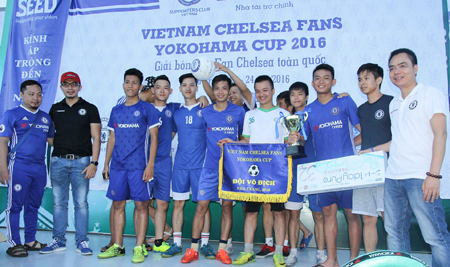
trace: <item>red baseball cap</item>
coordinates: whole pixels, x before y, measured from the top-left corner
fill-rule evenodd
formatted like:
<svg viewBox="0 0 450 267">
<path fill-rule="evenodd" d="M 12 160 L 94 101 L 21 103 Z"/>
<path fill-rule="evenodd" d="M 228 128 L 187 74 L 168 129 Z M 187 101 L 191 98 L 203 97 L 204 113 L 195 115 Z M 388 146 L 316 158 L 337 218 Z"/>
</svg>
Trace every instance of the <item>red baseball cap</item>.
<svg viewBox="0 0 450 267">
<path fill-rule="evenodd" d="M 79 78 L 78 74 L 77 74 L 73 72 L 67 72 L 63 74 L 62 73 L 61 79 L 61 83 L 65 82 L 67 79 L 71 79 L 75 80 L 78 84 L 81 84 L 80 78 Z"/>
</svg>

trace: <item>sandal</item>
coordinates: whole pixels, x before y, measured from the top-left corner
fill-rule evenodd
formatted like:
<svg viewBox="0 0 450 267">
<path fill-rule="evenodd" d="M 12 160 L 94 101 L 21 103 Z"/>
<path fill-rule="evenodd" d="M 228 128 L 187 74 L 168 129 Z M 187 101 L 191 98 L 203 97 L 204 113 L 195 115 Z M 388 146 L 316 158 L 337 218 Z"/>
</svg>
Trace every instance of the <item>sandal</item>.
<svg viewBox="0 0 450 267">
<path fill-rule="evenodd" d="M 6 252 L 9 255 L 13 257 L 27 257 L 28 255 L 28 253 L 24 246 L 22 244 L 18 244 L 13 247 L 8 248 Z"/>
<path fill-rule="evenodd" d="M 164 231 L 163 240 L 166 241 L 172 236 L 173 232 L 173 228 L 170 228 L 172 229 L 168 232 Z"/>
<path fill-rule="evenodd" d="M 306 249 L 308 247 L 311 240 L 313 236 L 313 234 L 312 232 L 308 238 L 303 238 L 301 241 L 299 249 L 300 247 L 300 250 Z"/>
<path fill-rule="evenodd" d="M 112 245 L 109 245 L 109 244 L 101 248 L 101 252 L 104 252 L 109 249 Z"/>
<path fill-rule="evenodd" d="M 43 248 L 47 246 L 47 244 L 43 243 L 38 242 L 40 241 L 35 240 L 31 246 L 27 244 L 24 245 L 24 248 L 28 251 L 39 251 Z"/>
</svg>

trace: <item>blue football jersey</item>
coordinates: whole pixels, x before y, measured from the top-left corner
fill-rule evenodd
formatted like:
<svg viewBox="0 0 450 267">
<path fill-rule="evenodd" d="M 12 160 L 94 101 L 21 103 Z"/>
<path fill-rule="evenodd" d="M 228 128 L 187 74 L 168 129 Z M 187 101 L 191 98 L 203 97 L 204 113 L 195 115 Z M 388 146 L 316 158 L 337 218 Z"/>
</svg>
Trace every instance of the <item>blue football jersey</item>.
<svg viewBox="0 0 450 267">
<path fill-rule="evenodd" d="M 216 111 L 212 104 L 202 110 L 202 116 L 206 124 L 207 149 L 206 158 L 204 166 L 205 168 L 218 169 L 220 157 L 221 157 L 221 149 L 217 144 L 219 140 L 226 138 L 236 141 L 242 133 L 245 114 L 244 108 L 228 102 L 226 109 L 220 112 Z"/>
<path fill-rule="evenodd" d="M 172 139 L 173 117 L 174 111 L 180 107 L 180 103 L 169 103 L 163 107 L 155 107 L 157 111 L 159 117 L 160 123 L 158 135 L 158 147 L 155 161 L 157 161 L 170 157 Z"/>
<path fill-rule="evenodd" d="M 173 132 L 178 132 L 178 145 L 174 165 L 181 169 L 193 169 L 200 168 L 203 166 L 206 150 L 206 131 L 205 133 L 206 126 L 202 116 L 202 107 L 201 109 L 198 103 L 196 105 L 188 107 L 182 105 L 179 109 L 175 110 L 174 117 Z"/>
<path fill-rule="evenodd" d="M 35 125 L 30 134 L 25 140 L 23 144 L 18 148 L 16 152 L 11 155 L 11 159 L 26 163 L 28 162 L 33 163 L 45 163 L 45 154 L 47 146 L 47 138 L 53 138 L 55 134 L 53 123 L 51 117 L 45 112 L 41 111 Z M 10 139 L 9 146 L 11 150 L 28 130 L 35 119 L 37 115 L 37 111 L 33 113 L 21 105 L 21 106 L 6 111 L 2 118 L 0 126 L 0 137 L 9 137 Z"/>
<path fill-rule="evenodd" d="M 149 129 L 155 127 L 159 126 L 158 111 L 150 104 L 141 100 L 131 106 L 127 106 L 123 104 L 113 107 L 108 124 L 108 128 L 114 132 L 115 136 L 115 143 L 111 163 L 111 169 L 118 170 L 141 170 L 146 168 L 148 160 L 147 151 L 149 140 Z"/>
<path fill-rule="evenodd" d="M 309 116 L 304 126 L 307 137 L 312 139 L 316 155 L 316 161 L 331 159 L 355 154 L 353 139 L 352 126 L 360 124 L 357 114 L 357 107 L 354 101 L 349 97 L 337 98 L 338 94 L 335 93 L 333 98 L 325 105 L 316 100 L 305 108 Z"/>
</svg>

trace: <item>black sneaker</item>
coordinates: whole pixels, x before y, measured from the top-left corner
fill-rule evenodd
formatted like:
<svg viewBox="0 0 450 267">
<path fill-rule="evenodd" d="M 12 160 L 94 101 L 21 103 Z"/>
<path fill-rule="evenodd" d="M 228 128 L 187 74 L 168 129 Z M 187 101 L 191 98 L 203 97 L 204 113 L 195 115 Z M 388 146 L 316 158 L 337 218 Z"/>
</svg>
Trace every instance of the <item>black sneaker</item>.
<svg viewBox="0 0 450 267">
<path fill-rule="evenodd" d="M 265 245 L 261 246 L 261 251 L 256 254 L 256 258 L 261 259 L 274 254 L 275 248 L 275 246 L 268 246 L 267 244 L 263 244 Z"/>
</svg>

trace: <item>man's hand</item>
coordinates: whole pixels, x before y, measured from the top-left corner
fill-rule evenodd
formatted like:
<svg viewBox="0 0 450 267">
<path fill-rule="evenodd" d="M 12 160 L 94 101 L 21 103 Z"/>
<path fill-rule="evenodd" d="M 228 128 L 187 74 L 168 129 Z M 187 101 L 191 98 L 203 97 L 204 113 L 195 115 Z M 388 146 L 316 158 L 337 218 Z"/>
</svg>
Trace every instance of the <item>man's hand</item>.
<svg viewBox="0 0 450 267">
<path fill-rule="evenodd" d="M 219 146 L 222 148 L 223 148 L 223 144 L 228 143 L 234 143 L 236 142 L 228 138 L 224 138 L 224 139 L 219 140 L 217 144 Z"/>
<path fill-rule="evenodd" d="M 341 98 L 350 96 L 349 93 L 345 92 L 341 93 L 340 93 L 337 98 Z"/>
<path fill-rule="evenodd" d="M 220 63 L 216 62 L 214 62 L 214 63 L 216 70 L 217 71 L 221 70 L 222 71 L 228 73 L 229 69 L 227 67 Z"/>
<path fill-rule="evenodd" d="M 104 181 L 108 181 L 110 177 L 109 176 L 109 166 L 105 166 L 102 172 L 103 178 Z"/>
<path fill-rule="evenodd" d="M 85 179 L 89 179 L 94 178 L 97 170 L 97 166 L 96 166 L 93 164 L 89 164 L 82 172 L 82 174 L 85 174 Z"/>
<path fill-rule="evenodd" d="M 0 183 L 5 185 L 9 184 L 9 181 L 10 177 L 8 168 L 7 167 L 5 168 L 0 168 Z"/>
<path fill-rule="evenodd" d="M 372 152 L 372 150 L 370 149 L 364 149 L 366 150 L 361 150 L 358 152 L 358 156 L 359 155 Z"/>
<path fill-rule="evenodd" d="M 154 168 L 148 165 L 145 169 L 143 175 L 143 181 L 148 182 L 152 181 L 154 178 Z"/>
<path fill-rule="evenodd" d="M 210 104 L 208 100 L 205 96 L 201 96 L 198 100 L 199 104 L 200 102 L 199 106 L 202 108 L 205 108 L 206 107 Z"/>
<path fill-rule="evenodd" d="M 290 145 L 291 145 L 296 142 L 300 140 L 300 133 L 298 132 L 290 132 L 288 138 L 288 142 L 286 142 Z"/>
<path fill-rule="evenodd" d="M 439 179 L 428 176 L 427 177 L 422 184 L 423 196 L 423 200 L 425 200 L 428 204 L 431 200 L 431 203 L 433 203 L 435 199 L 439 198 L 440 192 L 440 181 Z"/>
</svg>

